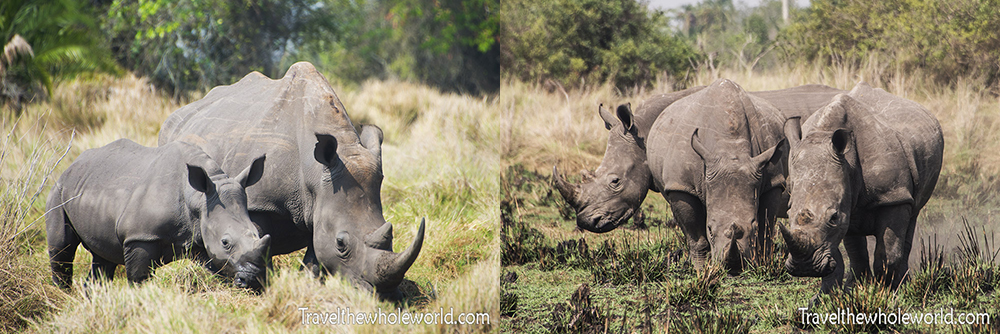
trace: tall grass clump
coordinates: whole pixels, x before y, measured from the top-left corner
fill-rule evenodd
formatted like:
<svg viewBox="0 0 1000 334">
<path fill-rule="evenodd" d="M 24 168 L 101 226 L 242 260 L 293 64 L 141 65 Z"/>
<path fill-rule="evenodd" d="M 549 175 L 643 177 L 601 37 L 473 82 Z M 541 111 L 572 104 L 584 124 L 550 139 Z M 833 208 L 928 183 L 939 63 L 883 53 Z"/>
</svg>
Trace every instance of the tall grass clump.
<svg viewBox="0 0 1000 334">
<path fill-rule="evenodd" d="M 43 225 L 41 214 L 45 207 L 43 192 L 46 184 L 65 152 L 57 143 L 47 142 L 36 145 L 23 145 L 24 136 L 17 134 L 16 124 L 4 124 L 2 129 L 7 130 L 0 151 L 0 164 L 3 168 L 0 178 L 0 250 L 0 331 L 16 331 L 28 324 L 28 319 L 52 312 L 66 295 L 53 285 L 44 283 L 48 280 L 47 262 L 37 261 L 24 261 L 23 257 L 31 257 L 38 249 L 31 244 L 45 239 L 33 225 Z"/>
<path fill-rule="evenodd" d="M 592 252 L 593 264 L 589 268 L 595 280 L 599 282 L 606 282 L 614 284 L 641 284 L 649 282 L 663 282 L 692 272 L 692 266 L 687 260 L 686 245 L 678 229 L 666 228 L 657 229 L 660 235 L 654 236 L 650 233 L 645 233 L 646 239 L 640 234 L 633 236 L 624 236 L 606 240 Z"/>
<path fill-rule="evenodd" d="M 667 325 L 668 330 L 671 332 L 707 334 L 710 333 L 747 333 L 752 325 L 751 321 L 738 311 L 726 309 L 722 310 L 708 311 L 696 311 L 689 316 L 679 316 L 671 320 Z"/>
</svg>

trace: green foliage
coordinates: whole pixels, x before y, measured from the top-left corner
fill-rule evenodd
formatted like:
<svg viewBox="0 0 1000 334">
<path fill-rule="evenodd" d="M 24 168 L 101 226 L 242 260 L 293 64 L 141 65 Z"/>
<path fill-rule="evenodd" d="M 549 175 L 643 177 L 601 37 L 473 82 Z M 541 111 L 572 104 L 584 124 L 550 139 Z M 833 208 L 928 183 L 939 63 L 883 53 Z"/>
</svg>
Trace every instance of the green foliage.
<svg viewBox="0 0 1000 334">
<path fill-rule="evenodd" d="M 337 33 L 323 38 L 308 39 L 286 59 L 286 63 L 296 60 L 310 60 L 331 74 L 333 78 L 350 82 L 359 82 L 372 77 L 382 79 L 393 78 L 424 82 L 445 90 L 475 93 L 497 93 L 500 84 L 498 54 L 495 36 L 499 26 L 497 17 L 489 12 L 496 7 L 496 0 L 408 0 L 374 1 L 327 0 L 322 2 L 324 8 L 331 8 L 331 18 L 337 21 Z"/>
<path fill-rule="evenodd" d="M 782 36 L 788 57 L 793 60 L 820 61 L 825 64 L 844 63 L 859 65 L 865 59 L 875 57 L 886 59 L 905 70 L 920 68 L 927 70 L 938 83 L 955 83 L 958 78 L 965 76 L 981 76 L 989 85 L 995 85 L 1000 77 L 1000 0 L 892 0 L 886 1 L 824 0 L 812 2 L 812 7 L 804 17 L 791 26 Z"/>
<path fill-rule="evenodd" d="M 31 52 L 21 52 L 21 56 L 13 59 L 4 59 L 10 63 L 0 67 L 0 103 L 9 104 L 16 113 L 20 112 L 21 104 L 30 100 L 43 90 L 51 96 L 54 80 L 73 77 L 81 73 L 94 72 L 118 73 L 118 68 L 108 56 L 107 50 L 100 45 L 101 38 L 94 19 L 89 9 L 72 0 L 5 0 L 0 5 L 0 44 L 13 43 L 15 35 L 22 36 Z"/>
<path fill-rule="evenodd" d="M 704 0 L 696 4 L 685 5 L 673 12 L 674 18 L 682 28 L 685 37 L 703 53 L 709 55 L 710 67 L 725 65 L 749 71 L 759 66 L 768 67 L 776 65 L 776 59 L 768 56 L 775 45 L 775 40 L 780 30 L 784 25 L 781 14 L 781 2 L 777 0 L 764 0 L 758 7 L 748 8 L 737 8 L 731 0 Z"/>
<path fill-rule="evenodd" d="M 591 83 L 613 82 L 621 90 L 648 85 L 659 76 L 666 74 L 679 79 L 685 78 L 693 63 L 698 61 L 699 56 L 688 44 L 674 35 L 663 12 L 657 11 L 650 12 L 645 5 L 634 0 L 568 0 L 546 1 L 511 0 L 502 2 L 500 12 L 502 25 L 499 38 L 504 49 L 501 53 L 501 67 L 508 73 L 523 80 L 553 80 L 565 86 L 576 87 Z"/>
<path fill-rule="evenodd" d="M 117 60 L 126 67 L 151 78 L 159 85 L 179 92 L 195 89 L 206 89 L 219 84 L 228 84 L 252 71 L 259 71 L 276 78 L 284 69 L 278 64 L 290 47 L 301 44 L 305 39 L 329 35 L 336 27 L 329 7 L 317 6 L 312 2 L 304 0 L 287 1 L 253 0 L 234 1 L 212 0 L 199 1 L 191 0 L 174 1 L 170 0 L 117 0 L 99 8 L 107 13 L 102 25 Z"/>
</svg>

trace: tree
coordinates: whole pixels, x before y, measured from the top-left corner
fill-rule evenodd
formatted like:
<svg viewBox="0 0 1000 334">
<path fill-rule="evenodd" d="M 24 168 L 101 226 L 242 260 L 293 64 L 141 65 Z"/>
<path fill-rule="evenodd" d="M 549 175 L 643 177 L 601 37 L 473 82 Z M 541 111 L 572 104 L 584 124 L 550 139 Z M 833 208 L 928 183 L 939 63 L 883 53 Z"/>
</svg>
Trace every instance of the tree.
<svg viewBox="0 0 1000 334">
<path fill-rule="evenodd" d="M 88 9 L 71 0 L 4 0 L 0 5 L 0 41 L 5 41 L 20 57 L 6 57 L 6 68 L 0 77 L 0 101 L 14 109 L 15 113 L 20 113 L 22 104 L 43 92 L 50 94 L 55 80 L 72 77 L 83 72 L 99 72 L 118 73 L 119 69 L 111 59 L 106 49 L 101 46 L 97 26 Z"/>
</svg>

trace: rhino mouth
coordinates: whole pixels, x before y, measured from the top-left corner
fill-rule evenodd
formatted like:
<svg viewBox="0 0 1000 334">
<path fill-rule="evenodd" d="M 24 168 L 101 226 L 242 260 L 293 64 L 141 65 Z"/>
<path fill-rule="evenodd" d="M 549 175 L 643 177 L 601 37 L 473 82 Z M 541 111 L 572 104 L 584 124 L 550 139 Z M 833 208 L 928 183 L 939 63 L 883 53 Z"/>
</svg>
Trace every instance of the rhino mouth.
<svg viewBox="0 0 1000 334">
<path fill-rule="evenodd" d="M 235 275 L 234 280 L 235 285 L 240 288 L 248 288 L 257 290 L 263 288 L 263 277 L 261 277 L 261 273 L 263 272 L 260 267 L 252 263 L 247 263 L 247 264 L 240 266 Z"/>
<path fill-rule="evenodd" d="M 792 276 L 801 277 L 824 277 L 833 273 L 839 263 L 834 259 L 833 255 L 826 252 L 816 251 L 810 260 L 804 261 L 796 260 L 794 256 L 789 256 L 785 264 L 786 269 Z"/>
<path fill-rule="evenodd" d="M 620 215 L 616 215 L 615 212 L 610 212 L 603 216 L 598 217 L 589 222 L 581 216 L 578 216 L 578 227 L 596 233 L 605 233 L 613 230 L 627 222 L 632 216 L 635 210 L 634 208 L 628 208 Z M 616 218 L 611 218 L 615 216 L 619 216 Z"/>
</svg>

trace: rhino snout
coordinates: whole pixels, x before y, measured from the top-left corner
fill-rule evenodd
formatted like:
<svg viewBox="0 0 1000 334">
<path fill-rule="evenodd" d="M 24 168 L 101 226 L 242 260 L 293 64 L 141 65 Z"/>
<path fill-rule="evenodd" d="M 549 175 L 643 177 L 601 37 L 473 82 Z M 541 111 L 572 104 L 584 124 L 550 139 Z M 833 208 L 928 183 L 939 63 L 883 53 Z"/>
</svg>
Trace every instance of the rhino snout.
<svg viewBox="0 0 1000 334">
<path fill-rule="evenodd" d="M 785 264 L 786 269 L 792 276 L 801 277 L 824 277 L 829 275 L 834 272 L 839 263 L 830 252 L 824 252 L 822 255 L 818 250 L 813 258 L 807 261 L 799 261 L 793 256 L 789 256 Z"/>
<path fill-rule="evenodd" d="M 263 271 L 260 267 L 252 263 L 248 263 L 239 267 L 234 278 L 234 284 L 240 288 L 249 288 L 258 289 L 262 287 L 264 278 L 262 275 Z"/>
</svg>

